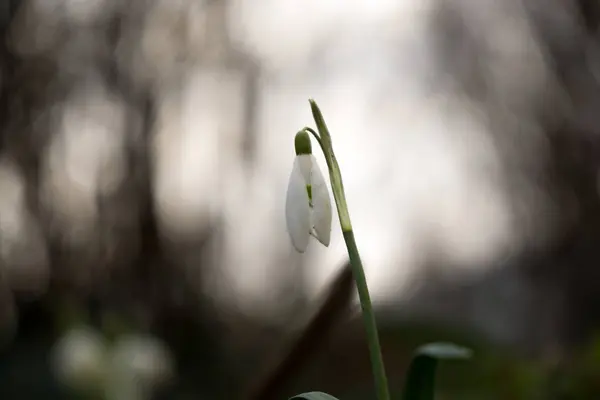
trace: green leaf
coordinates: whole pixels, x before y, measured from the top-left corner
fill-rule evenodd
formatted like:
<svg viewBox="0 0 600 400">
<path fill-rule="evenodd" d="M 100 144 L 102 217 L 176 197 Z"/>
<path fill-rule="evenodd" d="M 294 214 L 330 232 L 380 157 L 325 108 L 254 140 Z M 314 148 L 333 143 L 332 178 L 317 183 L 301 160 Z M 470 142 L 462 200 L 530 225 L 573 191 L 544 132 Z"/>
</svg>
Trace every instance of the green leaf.
<svg viewBox="0 0 600 400">
<path fill-rule="evenodd" d="M 290 400 L 339 400 L 337 398 L 326 393 L 320 392 L 309 392 L 298 395 L 297 395 L 289 399 Z"/>
<path fill-rule="evenodd" d="M 470 358 L 472 354 L 471 350 L 451 343 L 430 343 L 419 348 L 409 367 L 405 383 L 403 400 L 434 400 L 434 395 L 435 373 L 439 360 L 460 360 Z"/>
</svg>

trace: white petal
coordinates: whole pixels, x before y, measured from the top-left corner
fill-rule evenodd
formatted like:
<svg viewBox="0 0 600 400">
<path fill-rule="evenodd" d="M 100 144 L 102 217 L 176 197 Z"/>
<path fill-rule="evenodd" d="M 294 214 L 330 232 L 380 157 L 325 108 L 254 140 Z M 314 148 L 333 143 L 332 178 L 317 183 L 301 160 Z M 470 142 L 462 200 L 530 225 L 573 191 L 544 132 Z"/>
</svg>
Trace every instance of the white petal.
<svg viewBox="0 0 600 400">
<path fill-rule="evenodd" d="M 310 236 L 311 224 L 309 201 L 306 185 L 301 169 L 301 165 L 302 161 L 296 156 L 293 167 L 288 186 L 286 201 L 286 218 L 287 228 L 293 245 L 297 251 L 303 253 L 307 248 Z"/>
<path fill-rule="evenodd" d="M 315 157 L 311 154 L 303 154 L 296 156 L 294 165 L 295 169 L 297 167 L 305 183 L 305 185 L 310 184 L 311 180 L 311 174 L 313 167 L 317 165 Z"/>
<path fill-rule="evenodd" d="M 329 192 L 323 176 L 316 162 L 316 159 L 311 154 L 312 160 L 312 165 L 311 178 L 313 202 L 312 217 L 312 222 L 315 232 L 315 236 L 326 248 L 330 243 L 332 216 L 332 207 Z"/>
</svg>

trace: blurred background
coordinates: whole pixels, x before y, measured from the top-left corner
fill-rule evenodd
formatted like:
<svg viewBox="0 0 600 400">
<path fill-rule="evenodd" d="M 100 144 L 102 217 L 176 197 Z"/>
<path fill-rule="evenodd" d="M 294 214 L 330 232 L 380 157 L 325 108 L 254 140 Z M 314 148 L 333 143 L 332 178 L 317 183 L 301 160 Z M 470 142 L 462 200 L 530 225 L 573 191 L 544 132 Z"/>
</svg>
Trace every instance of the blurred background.
<svg viewBox="0 0 600 400">
<path fill-rule="evenodd" d="M 354 228 L 380 323 L 383 347 L 392 386 L 399 389 L 413 349 L 429 341 L 451 340 L 475 349 L 473 361 L 441 367 L 438 399 L 594 399 L 600 397 L 600 206 L 598 170 L 600 158 L 600 5 L 595 0 L 373 0 L 369 1 L 265 0 L 2 0 L 0 8 L 0 399 L 239 399 L 268 360 L 305 324 L 347 257 L 336 216 L 329 249 L 312 242 L 304 256 L 296 253 L 288 240 L 284 214 L 285 192 L 294 157 L 293 135 L 312 121 L 307 98 L 315 98 L 326 117 L 342 172 Z M 324 336 L 321 353 L 287 383 L 281 399 L 300 391 L 323 390 L 345 399 L 374 398 L 361 320 L 356 312 L 337 323 L 332 335 Z"/>
</svg>

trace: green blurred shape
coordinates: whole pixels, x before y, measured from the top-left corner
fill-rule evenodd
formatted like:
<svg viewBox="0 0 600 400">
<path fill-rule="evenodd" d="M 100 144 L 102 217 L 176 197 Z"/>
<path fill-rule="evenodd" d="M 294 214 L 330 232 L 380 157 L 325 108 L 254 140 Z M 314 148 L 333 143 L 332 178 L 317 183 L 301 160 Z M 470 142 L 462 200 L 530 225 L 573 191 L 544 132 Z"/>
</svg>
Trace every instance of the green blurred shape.
<svg viewBox="0 0 600 400">
<path fill-rule="evenodd" d="M 435 374 L 439 360 L 459 360 L 471 358 L 472 350 L 450 343 L 429 343 L 417 349 L 416 354 L 409 367 L 405 383 L 403 398 L 405 400 L 434 400 L 434 395 Z"/>
<path fill-rule="evenodd" d="M 320 392 L 308 392 L 293 397 L 288 400 L 338 400 L 337 398 L 330 395 L 326 393 Z"/>
</svg>

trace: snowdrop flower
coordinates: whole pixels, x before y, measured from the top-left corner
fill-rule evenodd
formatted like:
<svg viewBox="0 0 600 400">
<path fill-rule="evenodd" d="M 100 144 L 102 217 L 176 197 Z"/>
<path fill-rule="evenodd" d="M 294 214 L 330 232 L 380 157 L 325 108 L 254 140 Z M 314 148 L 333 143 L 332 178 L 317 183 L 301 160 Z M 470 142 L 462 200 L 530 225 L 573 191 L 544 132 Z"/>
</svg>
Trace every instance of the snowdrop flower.
<svg viewBox="0 0 600 400">
<path fill-rule="evenodd" d="M 343 237 L 347 247 L 352 273 L 358 293 L 365 325 L 368 345 L 378 400 L 389 400 L 390 396 L 379 341 L 377 326 L 371 302 L 367 283 L 358 248 L 355 240 L 343 186 L 341 172 L 333 150 L 331 136 L 321 112 L 315 101 L 309 98 L 312 113 L 319 133 L 308 127 L 296 134 L 295 141 L 296 156 L 288 188 L 286 204 L 286 218 L 289 232 L 294 248 L 303 253 L 308 245 L 309 236 L 313 234 L 323 245 L 328 246 L 330 240 L 332 211 L 329 195 L 325 182 L 312 153 L 310 137 L 308 133 L 312 134 L 323 152 L 327 165 Z"/>
<path fill-rule="evenodd" d="M 323 176 L 312 153 L 310 137 L 306 131 L 300 131 L 295 138 L 295 149 L 296 155 L 288 186 L 286 201 L 286 219 L 288 231 L 293 245 L 299 253 L 303 253 L 306 249 L 311 235 L 326 247 L 330 244 L 332 213 L 331 203 L 328 190 Z"/>
</svg>

